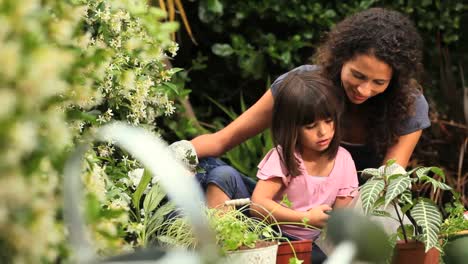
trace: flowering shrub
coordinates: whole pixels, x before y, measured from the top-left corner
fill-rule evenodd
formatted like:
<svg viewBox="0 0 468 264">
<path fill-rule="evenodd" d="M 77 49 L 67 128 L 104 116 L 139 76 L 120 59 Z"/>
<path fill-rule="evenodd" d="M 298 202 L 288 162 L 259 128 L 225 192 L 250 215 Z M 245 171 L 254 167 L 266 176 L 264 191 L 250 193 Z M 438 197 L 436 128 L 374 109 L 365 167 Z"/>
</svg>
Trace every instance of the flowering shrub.
<svg viewBox="0 0 468 264">
<path fill-rule="evenodd" d="M 176 24 L 157 22 L 165 15 L 160 10 L 146 7 L 145 1 L 100 1 L 82 0 L 88 7 L 87 16 L 83 24 L 81 49 L 86 57 L 96 58 L 96 49 L 100 53 L 98 62 L 104 61 L 102 71 L 98 71 L 101 75 L 96 77 L 97 88 L 104 98 L 102 103 L 86 112 L 84 108 L 78 109 L 82 114 L 94 116 L 88 121 L 80 120 L 80 127 L 84 127 L 103 124 L 113 120 L 122 120 L 134 125 L 138 125 L 156 133 L 155 119 L 159 116 L 173 114 L 174 105 L 167 95 L 171 92 L 178 94 L 178 87 L 169 82 L 172 76 L 178 69 L 171 69 L 166 64 L 169 56 L 175 56 L 178 48 L 177 44 L 170 41 L 169 34 L 176 29 Z M 131 206 L 131 198 L 138 185 L 143 173 L 138 163 L 137 163 L 110 143 L 97 146 L 94 153 L 89 153 L 88 164 L 85 175 L 85 182 L 88 192 L 87 198 L 88 220 L 94 232 L 95 247 L 103 254 L 108 254 L 143 245 L 145 241 L 140 239 L 144 230 L 144 216 L 135 205 Z M 144 186 L 149 190 L 150 186 Z"/>
<path fill-rule="evenodd" d="M 3 66 L 0 70 L 0 144 L 2 148 L 0 155 L 0 263 L 19 263 L 54 262 L 67 256 L 64 227 L 60 216 L 61 194 L 61 172 L 66 151 L 80 135 L 85 130 L 112 120 L 124 120 L 133 125 L 140 125 L 157 132 L 154 125 L 156 117 L 170 114 L 175 110 L 168 94 L 177 95 L 180 89 L 169 82 L 172 75 L 179 69 L 171 69 L 166 66 L 167 57 L 176 55 L 177 45 L 169 40 L 169 36 L 176 28 L 175 24 L 158 22 L 165 14 L 158 9 L 148 8 L 144 0 L 21 0 L 5 0 L 0 2 L 0 61 Z M 129 203 L 137 179 L 129 171 L 140 168 L 138 164 L 108 143 L 97 147 L 93 152 L 88 153 L 83 178 L 87 191 L 85 202 L 86 214 L 92 230 L 91 236 L 100 252 L 105 253 L 119 251 L 139 243 L 126 234 L 131 231 L 138 232 L 138 220 Z"/>
</svg>

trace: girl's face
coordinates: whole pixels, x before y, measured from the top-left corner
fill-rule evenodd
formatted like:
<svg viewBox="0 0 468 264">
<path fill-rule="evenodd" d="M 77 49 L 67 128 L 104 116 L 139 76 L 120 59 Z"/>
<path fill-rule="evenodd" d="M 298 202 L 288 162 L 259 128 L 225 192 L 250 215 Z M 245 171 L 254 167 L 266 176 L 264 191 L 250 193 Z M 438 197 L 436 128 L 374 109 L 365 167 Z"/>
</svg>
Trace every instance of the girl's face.
<svg viewBox="0 0 468 264">
<path fill-rule="evenodd" d="M 344 64 L 341 71 L 341 80 L 346 94 L 351 102 L 355 104 L 362 104 L 368 99 L 383 92 L 387 89 L 392 77 L 392 69 L 389 65 L 372 55 L 356 55 L 355 57 Z"/>
<path fill-rule="evenodd" d="M 325 119 L 323 120 L 319 120 L 307 125 L 301 127 L 300 134 L 301 141 L 302 145 L 302 149 L 310 151 L 319 152 L 325 151 L 329 146 L 334 136 L 335 129 L 334 126 L 334 121 L 331 119 Z"/>
</svg>

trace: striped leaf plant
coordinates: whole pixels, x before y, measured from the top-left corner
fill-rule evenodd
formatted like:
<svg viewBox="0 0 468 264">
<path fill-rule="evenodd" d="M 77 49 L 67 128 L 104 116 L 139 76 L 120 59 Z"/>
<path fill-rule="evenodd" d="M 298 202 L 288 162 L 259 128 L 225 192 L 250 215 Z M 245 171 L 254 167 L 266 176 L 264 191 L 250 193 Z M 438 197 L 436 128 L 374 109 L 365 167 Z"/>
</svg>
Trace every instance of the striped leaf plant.
<svg viewBox="0 0 468 264">
<path fill-rule="evenodd" d="M 438 239 L 442 222 L 442 216 L 440 211 L 435 202 L 429 199 L 420 196 L 422 188 L 428 185 L 432 187 L 433 193 L 439 189 L 444 190 L 452 190 L 452 188 L 445 183 L 445 176 L 442 170 L 437 167 L 420 167 L 407 171 L 393 160 L 389 160 L 387 164 L 377 169 L 373 168 L 362 170 L 362 176 L 368 178 L 367 182 L 360 188 L 360 196 L 364 213 L 368 215 L 392 217 L 389 210 L 395 210 L 396 219 L 400 225 L 399 229 L 406 243 L 412 239 L 425 243 L 425 252 L 434 247 L 440 249 Z M 405 226 L 404 221 L 404 217 L 408 217 L 413 226 L 411 227 Z"/>
</svg>

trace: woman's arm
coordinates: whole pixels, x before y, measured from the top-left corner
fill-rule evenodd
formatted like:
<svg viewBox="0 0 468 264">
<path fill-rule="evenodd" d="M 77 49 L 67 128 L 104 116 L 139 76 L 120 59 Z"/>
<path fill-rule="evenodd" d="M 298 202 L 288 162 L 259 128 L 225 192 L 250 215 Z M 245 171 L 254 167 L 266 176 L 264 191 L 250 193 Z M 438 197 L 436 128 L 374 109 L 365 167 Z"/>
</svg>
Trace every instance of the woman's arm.
<svg viewBox="0 0 468 264">
<path fill-rule="evenodd" d="M 388 149 L 384 159 L 383 164 L 386 164 L 387 161 L 391 159 L 395 159 L 398 164 L 405 168 L 407 165 L 417 143 L 422 133 L 422 130 L 418 130 L 416 131 L 399 137 L 397 143 Z"/>
<path fill-rule="evenodd" d="M 326 222 L 329 216 L 323 212 L 332 209 L 327 205 L 323 205 L 313 208 L 306 212 L 299 212 L 283 206 L 273 200 L 276 194 L 279 192 L 283 185 L 281 178 L 272 178 L 268 180 L 259 180 L 253 192 L 252 199 L 253 204 L 251 206 L 253 210 L 249 211 L 256 216 L 262 218 L 267 215 L 262 206 L 271 213 L 275 217 L 278 222 L 292 222 L 301 223 L 305 217 L 309 219 L 308 224 L 319 227 L 322 227 Z M 257 207 L 255 204 L 261 205 Z"/>
<path fill-rule="evenodd" d="M 199 158 L 208 157 L 217 157 L 251 137 L 261 132 L 270 126 L 274 99 L 270 88 L 257 102 L 246 111 L 227 126 L 216 133 L 201 135 L 195 138 L 191 141 Z"/>
</svg>

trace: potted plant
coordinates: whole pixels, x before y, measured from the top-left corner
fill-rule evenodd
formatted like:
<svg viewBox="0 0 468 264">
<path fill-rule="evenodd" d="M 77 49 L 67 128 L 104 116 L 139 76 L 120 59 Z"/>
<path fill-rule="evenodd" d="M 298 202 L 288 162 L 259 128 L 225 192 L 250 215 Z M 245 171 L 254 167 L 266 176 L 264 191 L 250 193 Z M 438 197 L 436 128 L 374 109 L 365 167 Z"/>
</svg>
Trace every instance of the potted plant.
<svg viewBox="0 0 468 264">
<path fill-rule="evenodd" d="M 249 207 L 247 205 L 238 210 L 232 210 L 212 209 L 204 208 L 211 228 L 215 231 L 217 243 L 225 255 L 228 262 L 237 261 L 241 262 L 245 261 L 249 262 L 249 259 L 256 259 L 258 263 L 275 263 L 278 244 L 279 233 L 275 230 L 266 222 L 246 216 L 242 211 Z M 191 226 L 185 217 L 174 217 L 161 226 L 157 238 L 163 245 L 181 247 L 189 249 L 195 249 L 199 246 L 200 242 L 196 240 L 192 232 Z"/>
<path fill-rule="evenodd" d="M 428 185 L 431 186 L 434 192 L 438 189 L 447 190 L 453 189 L 444 183 L 445 179 L 445 175 L 441 169 L 437 167 L 419 167 L 407 172 L 393 160 L 389 160 L 386 165 L 376 169 L 366 169 L 362 171 L 363 177 L 369 177 L 368 181 L 360 188 L 360 196 L 364 213 L 370 215 L 384 216 L 393 218 L 398 222 L 399 226 L 398 230 L 395 230 L 394 236 L 396 245 L 394 263 L 428 263 L 428 257 L 431 255 L 438 260 L 438 255 L 433 252 L 428 256 L 427 252 L 433 248 L 442 251 L 439 241 L 440 228 L 442 223 L 442 216 L 440 211 L 435 202 L 427 198 L 420 196 L 422 188 Z M 386 210 L 388 206 L 393 207 L 395 218 Z M 430 175 L 432 175 L 439 175 L 440 181 Z M 405 224 L 405 217 L 409 219 L 409 224 Z M 407 253 L 410 258 L 409 260 L 405 260 Z"/>
<path fill-rule="evenodd" d="M 280 231 L 276 227 L 280 224 L 295 224 L 302 225 L 309 228 L 316 228 L 303 223 L 289 223 L 277 222 L 273 216 L 269 213 L 259 218 L 247 216 L 244 212 L 255 210 L 250 207 L 250 199 L 238 199 L 225 202 L 224 206 L 229 208 L 204 209 L 209 220 L 212 229 L 215 230 L 217 243 L 220 247 L 222 251 L 227 257 L 226 261 L 230 263 L 253 263 L 286 263 L 293 264 L 310 263 L 312 240 L 292 242 L 288 239 L 282 236 Z M 161 230 L 156 238 L 163 244 L 191 249 L 196 249 L 199 243 L 193 236 L 190 225 L 184 217 L 176 217 L 167 222 L 159 228 Z M 303 243 L 308 243 L 308 251 Z M 277 255 L 278 248 L 281 248 L 281 252 Z M 266 221 L 271 218 L 273 221 Z M 286 241 L 281 243 L 278 241 Z"/>
<path fill-rule="evenodd" d="M 289 264 L 291 259 L 295 259 L 299 260 L 303 264 L 311 264 L 312 249 L 312 245 L 313 241 L 311 240 L 302 240 L 298 241 L 289 241 L 281 242 L 278 247 L 276 262 L 278 264 Z"/>
<path fill-rule="evenodd" d="M 465 208 L 460 199 L 460 193 L 454 193 L 453 202 L 446 204 L 444 209 L 446 216 L 441 226 L 441 236 L 444 240 L 444 247 L 447 242 L 452 241 L 464 236 L 468 236 L 468 212 L 465 211 Z"/>
</svg>

